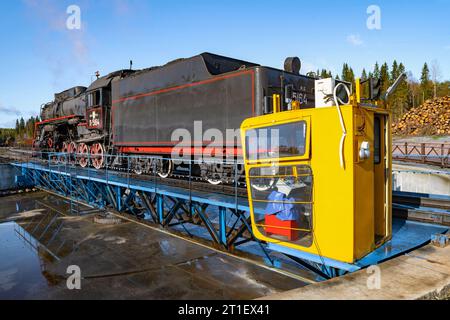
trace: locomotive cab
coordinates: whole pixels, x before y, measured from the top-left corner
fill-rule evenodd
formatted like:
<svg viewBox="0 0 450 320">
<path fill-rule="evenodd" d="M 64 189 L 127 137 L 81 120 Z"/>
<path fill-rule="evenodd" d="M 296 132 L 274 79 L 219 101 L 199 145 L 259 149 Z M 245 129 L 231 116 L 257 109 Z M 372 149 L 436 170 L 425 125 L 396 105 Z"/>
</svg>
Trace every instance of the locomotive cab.
<svg viewBox="0 0 450 320">
<path fill-rule="evenodd" d="M 343 104 L 340 98 L 336 105 L 322 106 L 318 100 L 315 108 L 277 112 L 279 101 L 274 95 L 275 113 L 247 119 L 242 123 L 241 133 L 252 228 L 255 237 L 268 243 L 269 247 L 285 253 L 299 252 L 308 255 L 346 263 L 354 263 L 390 239 L 392 234 L 391 187 L 390 113 L 380 106 L 360 103 L 360 94 L 350 95 L 350 86 L 348 86 L 348 102 Z"/>
<path fill-rule="evenodd" d="M 99 169 L 103 167 L 107 161 L 106 156 L 112 147 L 111 124 L 111 104 L 112 100 L 111 95 L 111 85 L 113 81 L 125 77 L 134 72 L 133 70 L 119 70 L 102 77 L 98 77 L 89 87 L 86 91 L 86 108 L 85 123 L 79 126 L 78 130 L 78 134 L 80 138 L 77 142 L 77 148 L 76 152 L 78 156 L 78 161 L 82 167 L 88 166 L 90 162 L 94 168 Z"/>
<path fill-rule="evenodd" d="M 102 88 L 100 88 L 87 93 L 87 110 L 86 114 L 87 126 L 88 129 L 99 129 L 99 130 L 103 129 L 104 122 L 105 119 L 103 118 L 104 110 L 103 106 L 106 105 L 107 107 L 109 98 L 108 91 Z"/>
</svg>

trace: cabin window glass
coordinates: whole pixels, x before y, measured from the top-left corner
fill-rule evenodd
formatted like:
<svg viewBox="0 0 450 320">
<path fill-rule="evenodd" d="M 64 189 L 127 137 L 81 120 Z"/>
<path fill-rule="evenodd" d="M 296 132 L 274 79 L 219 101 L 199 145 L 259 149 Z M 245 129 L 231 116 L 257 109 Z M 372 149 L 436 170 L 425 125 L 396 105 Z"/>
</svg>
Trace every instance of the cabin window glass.
<svg viewBox="0 0 450 320">
<path fill-rule="evenodd" d="M 93 107 L 102 105 L 101 104 L 101 92 L 98 90 L 93 92 L 88 95 L 88 107 Z"/>
<path fill-rule="evenodd" d="M 258 160 L 283 158 L 303 156 L 306 151 L 306 145 L 307 125 L 305 121 L 299 121 L 301 122 L 296 122 L 248 130 L 246 132 L 246 144 L 247 160 Z"/>
<path fill-rule="evenodd" d="M 299 165 L 279 166 L 273 166 L 253 168 L 249 170 L 249 179 L 251 186 L 251 200 L 253 207 L 253 224 L 263 236 L 279 241 L 288 242 L 309 248 L 313 242 L 313 175 L 310 166 L 306 165 Z"/>
<path fill-rule="evenodd" d="M 380 164 L 381 160 L 381 123 L 380 118 L 376 117 L 374 119 L 374 163 L 376 164 Z"/>
</svg>

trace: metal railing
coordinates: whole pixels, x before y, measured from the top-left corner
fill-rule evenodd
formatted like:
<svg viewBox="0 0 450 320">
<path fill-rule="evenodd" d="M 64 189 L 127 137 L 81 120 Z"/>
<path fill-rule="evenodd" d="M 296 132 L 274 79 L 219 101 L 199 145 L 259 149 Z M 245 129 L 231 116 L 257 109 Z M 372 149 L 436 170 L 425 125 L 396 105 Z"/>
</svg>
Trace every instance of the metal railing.
<svg viewBox="0 0 450 320">
<path fill-rule="evenodd" d="M 133 172 L 132 162 L 137 159 L 160 160 L 162 157 L 126 155 L 104 155 L 106 164 L 99 169 L 91 167 L 82 168 L 73 160 L 77 157 L 88 157 L 89 162 L 95 156 L 86 153 L 76 154 L 49 152 L 35 152 L 23 155 L 13 163 L 30 184 L 32 183 L 39 188 L 70 198 L 71 204 L 80 202 L 104 210 L 114 209 L 118 212 L 130 214 L 141 220 L 158 224 L 164 227 L 177 227 L 191 237 L 193 236 L 185 224 L 203 225 L 213 242 L 228 250 L 250 241 L 257 241 L 267 259 L 272 261 L 265 249 L 252 233 L 251 222 L 245 201 L 239 195 L 239 176 L 241 161 L 221 161 L 214 159 L 183 160 L 186 177 L 183 184 L 174 188 L 170 183 L 177 184 L 179 179 L 165 179 L 158 176 L 156 165 L 150 173 L 140 175 Z M 198 185 L 194 185 L 193 177 L 199 172 L 195 165 L 204 163 L 215 164 L 228 164 L 233 168 L 234 180 L 227 182 L 227 197 L 210 197 L 208 193 L 198 192 Z M 217 193 L 217 189 L 207 183 L 200 184 L 207 186 L 209 193 Z"/>
<path fill-rule="evenodd" d="M 447 168 L 450 167 L 450 143 L 421 143 L 399 142 L 394 142 L 392 147 L 393 153 L 393 159 L 395 160 L 413 162 L 426 164 L 437 165 L 443 168 Z"/>
<path fill-rule="evenodd" d="M 34 151 L 29 153 L 25 153 L 15 162 L 26 163 L 31 168 L 35 165 L 39 165 L 60 173 L 66 173 L 73 176 L 80 175 L 86 176 L 89 179 L 101 178 L 107 181 L 121 180 L 126 179 L 128 186 L 138 181 L 153 182 L 156 188 L 161 184 L 169 184 L 182 187 L 189 190 L 191 194 L 195 190 L 194 185 L 198 188 L 197 182 L 203 181 L 203 189 L 207 188 L 219 192 L 226 187 L 226 195 L 234 196 L 237 208 L 238 199 L 242 191 L 242 187 L 245 183 L 245 175 L 243 162 L 239 160 L 220 160 L 206 157 L 192 160 L 184 159 L 174 163 L 174 167 L 184 166 L 184 171 L 176 170 L 174 174 L 165 179 L 158 176 L 159 167 L 157 162 L 164 158 L 160 156 L 138 155 L 103 155 L 104 163 L 100 169 L 93 168 L 92 161 L 96 156 L 89 153 L 71 153 Z M 215 185 L 206 182 L 204 177 L 198 175 L 200 165 L 217 165 L 226 165 L 232 169 L 226 171 L 227 177 L 222 179 L 221 184 Z M 147 167 L 147 172 L 138 175 L 135 169 L 135 164 L 140 161 L 150 163 L 152 167 Z M 85 168 L 80 166 L 79 161 L 82 157 L 86 158 L 88 164 Z M 217 176 L 210 178 L 221 180 Z"/>
</svg>

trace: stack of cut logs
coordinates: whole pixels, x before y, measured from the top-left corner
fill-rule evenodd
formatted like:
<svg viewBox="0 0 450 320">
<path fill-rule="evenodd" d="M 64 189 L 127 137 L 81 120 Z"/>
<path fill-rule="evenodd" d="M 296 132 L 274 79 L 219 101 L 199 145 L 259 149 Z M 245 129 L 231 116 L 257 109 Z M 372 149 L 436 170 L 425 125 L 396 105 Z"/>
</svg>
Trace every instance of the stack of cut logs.
<svg viewBox="0 0 450 320">
<path fill-rule="evenodd" d="M 422 105 L 412 109 L 401 117 L 392 127 L 392 131 L 394 135 L 450 135 L 450 96 L 428 100 Z"/>
</svg>

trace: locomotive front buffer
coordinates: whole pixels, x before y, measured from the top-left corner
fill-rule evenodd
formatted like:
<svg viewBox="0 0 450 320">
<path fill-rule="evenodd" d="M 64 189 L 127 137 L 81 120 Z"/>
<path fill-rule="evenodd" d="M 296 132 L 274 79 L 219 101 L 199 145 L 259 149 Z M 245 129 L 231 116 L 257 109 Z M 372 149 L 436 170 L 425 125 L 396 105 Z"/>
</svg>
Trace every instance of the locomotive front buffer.
<svg viewBox="0 0 450 320">
<path fill-rule="evenodd" d="M 357 262 L 392 239 L 391 134 L 391 115 L 386 103 L 387 97 L 403 79 L 404 75 L 381 97 L 380 89 L 381 83 L 372 79 L 364 82 L 357 79 L 353 91 L 352 84 L 330 79 L 315 80 L 316 108 L 284 108 L 279 103 L 290 97 L 273 96 L 274 113 L 247 119 L 242 123 L 241 130 L 252 230 L 256 238 L 267 243 L 269 248 L 287 255 L 296 260 L 300 259 L 346 271 L 354 271 L 359 269 Z M 369 97 L 361 97 L 363 85 L 369 85 Z"/>
</svg>

